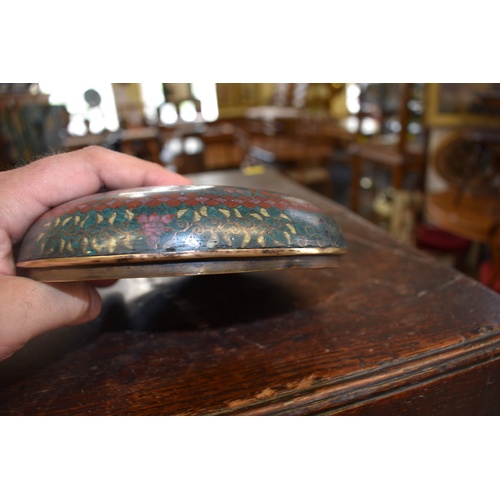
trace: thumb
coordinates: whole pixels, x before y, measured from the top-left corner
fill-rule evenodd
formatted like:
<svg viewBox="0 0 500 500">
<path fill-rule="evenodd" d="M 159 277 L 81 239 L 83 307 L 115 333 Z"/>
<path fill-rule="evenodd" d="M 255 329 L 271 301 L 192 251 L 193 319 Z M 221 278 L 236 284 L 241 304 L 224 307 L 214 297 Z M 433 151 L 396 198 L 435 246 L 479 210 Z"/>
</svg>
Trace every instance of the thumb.
<svg viewBox="0 0 500 500">
<path fill-rule="evenodd" d="M 33 338 L 49 330 L 68 325 L 73 325 L 92 320 L 99 314 L 102 304 L 100 296 L 95 288 L 85 283 L 54 283 L 48 284 L 21 277 L 11 276 L 2 276 L 0 280 L 0 360 L 7 358 Z"/>
</svg>

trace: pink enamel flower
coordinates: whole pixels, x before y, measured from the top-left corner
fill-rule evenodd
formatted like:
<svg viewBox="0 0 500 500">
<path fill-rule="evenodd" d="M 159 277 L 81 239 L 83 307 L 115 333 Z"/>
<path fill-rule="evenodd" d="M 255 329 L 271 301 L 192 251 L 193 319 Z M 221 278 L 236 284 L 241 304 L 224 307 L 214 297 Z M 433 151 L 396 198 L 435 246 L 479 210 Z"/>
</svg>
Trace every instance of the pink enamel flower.
<svg viewBox="0 0 500 500">
<path fill-rule="evenodd" d="M 170 230 L 171 229 L 167 226 L 174 217 L 174 214 L 169 214 L 160 216 L 157 212 L 150 215 L 140 215 L 137 220 L 140 223 L 142 232 L 146 235 L 147 240 L 149 244 L 156 247 L 160 240 L 161 235 Z"/>
</svg>

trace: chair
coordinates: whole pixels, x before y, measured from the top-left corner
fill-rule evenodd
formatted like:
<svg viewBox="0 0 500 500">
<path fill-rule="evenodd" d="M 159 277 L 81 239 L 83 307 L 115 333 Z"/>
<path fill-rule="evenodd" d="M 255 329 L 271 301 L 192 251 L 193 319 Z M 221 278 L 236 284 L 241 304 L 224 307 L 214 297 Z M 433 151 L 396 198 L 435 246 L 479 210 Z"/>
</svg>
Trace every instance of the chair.
<svg viewBox="0 0 500 500">
<path fill-rule="evenodd" d="M 157 163 L 161 163 L 161 142 L 158 128 L 154 126 L 146 126 L 142 127 L 133 127 L 125 129 L 121 129 L 116 135 L 116 147 L 118 151 Z"/>
<path fill-rule="evenodd" d="M 333 189 L 330 170 L 330 163 L 333 153 L 334 145 L 329 136 L 324 131 L 324 126 L 327 120 L 313 117 L 303 116 L 297 122 L 296 126 L 295 139 L 297 143 L 298 154 L 294 163 L 284 170 L 286 174 L 301 184 L 314 188 L 323 194 L 331 198 L 333 194 Z"/>
<path fill-rule="evenodd" d="M 427 194 L 425 205 L 427 219 L 436 226 L 459 236 L 486 246 L 491 255 L 490 271 L 483 276 L 484 284 L 493 287 L 500 278 L 500 131 L 462 130 L 452 132 L 443 138 L 435 150 L 434 162 L 436 170 L 448 183 L 448 187 L 443 191 Z"/>
<path fill-rule="evenodd" d="M 302 113 L 297 116 L 269 121 L 262 119 L 247 120 L 245 128 L 248 143 L 247 150 L 250 156 L 265 158 L 267 163 L 273 164 L 285 174 L 300 183 L 315 189 L 325 195 L 331 197 L 332 193 L 332 186 L 329 168 L 329 162 L 333 153 L 333 144 L 329 137 L 323 134 L 323 120 Z"/>
<path fill-rule="evenodd" d="M 491 254 L 493 270 L 485 284 L 491 286 L 500 276 L 500 203 L 498 197 L 459 193 L 458 189 L 454 188 L 437 193 L 428 194 L 426 201 L 426 215 L 429 221 L 440 228 L 467 239 L 487 246 Z"/>
<path fill-rule="evenodd" d="M 395 109 L 386 108 L 379 102 L 366 103 L 366 89 L 361 92 L 360 101 L 360 110 L 358 114 L 358 129 L 356 140 L 350 145 L 350 163 L 352 171 L 351 190 L 351 210 L 359 212 L 360 192 L 360 182 L 364 164 L 369 162 L 390 171 L 392 178 L 391 184 L 394 189 L 401 189 L 408 173 L 416 172 L 419 177 L 417 188 L 423 190 L 425 182 L 427 135 L 425 130 L 421 133 L 422 139 L 420 144 L 409 144 L 409 135 L 410 113 L 409 104 L 412 98 L 413 84 L 399 84 L 399 101 Z M 368 139 L 362 128 L 368 118 L 374 119 L 378 124 L 378 133 Z M 393 118 L 399 131 L 390 133 L 385 130 L 384 125 L 388 118 Z"/>
<path fill-rule="evenodd" d="M 240 142 L 239 129 L 231 123 L 215 123 L 209 125 L 204 133 L 199 136 L 203 144 L 203 166 L 204 170 L 217 170 L 233 168 L 238 168 L 242 163 L 245 156 L 245 151 Z"/>
</svg>

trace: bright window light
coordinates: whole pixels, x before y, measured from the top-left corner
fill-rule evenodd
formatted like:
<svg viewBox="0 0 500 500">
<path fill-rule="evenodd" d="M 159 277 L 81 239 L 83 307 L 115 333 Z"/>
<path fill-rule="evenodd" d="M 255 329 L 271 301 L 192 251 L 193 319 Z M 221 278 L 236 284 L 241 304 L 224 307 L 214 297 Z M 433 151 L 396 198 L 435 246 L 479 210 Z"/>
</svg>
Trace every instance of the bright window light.
<svg viewBox="0 0 500 500">
<path fill-rule="evenodd" d="M 160 121 L 165 124 L 170 125 L 175 124 L 178 118 L 177 113 L 175 107 L 172 103 L 167 103 L 162 105 L 160 109 Z"/>
<path fill-rule="evenodd" d="M 167 124 L 174 124 L 178 119 L 174 106 L 168 103 L 164 103 L 162 84 L 146 84 L 142 83 L 141 87 L 146 113 L 148 109 L 155 111 L 150 111 L 150 115 L 157 114 L 159 108 L 159 117 L 161 122 Z M 216 87 L 216 83 L 191 83 L 191 90 L 195 98 L 201 101 L 201 115 L 204 121 L 216 121 L 219 115 Z M 180 112 L 182 121 L 190 122 L 198 120 L 197 112 L 193 104 L 188 101 L 180 104 Z"/>
<path fill-rule="evenodd" d="M 202 116 L 205 121 L 213 121 L 217 120 L 219 114 L 218 107 L 216 87 L 216 83 L 192 83 L 191 85 L 192 91 L 194 96 L 201 101 L 201 112 Z"/>
<path fill-rule="evenodd" d="M 142 98 L 144 103 L 144 111 L 146 120 L 153 123 L 157 121 L 159 116 L 158 110 L 160 109 L 160 119 L 161 117 L 161 110 L 160 108 L 164 102 L 164 95 L 162 85 L 162 83 L 141 83 L 140 85 Z"/>
<path fill-rule="evenodd" d="M 186 122 L 192 122 L 196 121 L 197 117 L 197 113 L 196 108 L 193 102 L 191 101 L 185 101 L 180 104 L 179 109 L 181 119 Z"/>
<path fill-rule="evenodd" d="M 56 82 L 54 83 L 44 82 L 39 84 L 41 91 L 49 96 L 49 103 L 56 105 L 64 105 L 70 116 L 70 122 L 67 130 L 72 134 L 77 135 L 83 135 L 89 131 L 92 133 L 99 133 L 105 130 L 114 131 L 118 130 L 119 124 L 115 101 L 111 83 L 79 83 Z M 98 92 L 101 98 L 101 102 L 99 106 L 92 107 L 85 101 L 84 94 L 88 89 L 93 89 Z M 86 120 L 89 124 L 87 129 Z"/>
<path fill-rule="evenodd" d="M 359 100 L 361 91 L 358 85 L 353 83 L 347 83 L 346 86 L 346 106 L 348 110 L 351 114 L 357 114 L 360 110 L 360 104 Z"/>
</svg>

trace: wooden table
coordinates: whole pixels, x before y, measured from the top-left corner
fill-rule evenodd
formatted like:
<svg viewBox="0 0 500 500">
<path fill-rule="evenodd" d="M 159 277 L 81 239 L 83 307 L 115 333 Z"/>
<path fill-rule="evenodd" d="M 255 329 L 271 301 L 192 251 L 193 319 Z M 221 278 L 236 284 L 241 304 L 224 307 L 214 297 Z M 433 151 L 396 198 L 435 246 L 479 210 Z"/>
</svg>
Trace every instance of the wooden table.
<svg viewBox="0 0 500 500">
<path fill-rule="evenodd" d="M 264 187 L 300 196 L 332 209 L 344 233 L 349 249 L 337 270 L 299 270 L 168 279 L 125 279 L 103 292 L 106 304 L 100 319 L 84 326 L 63 329 L 43 335 L 0 365 L 0 415 L 152 415 L 221 415 L 318 414 L 411 415 L 500 414 L 500 295 L 394 239 L 348 210 L 269 170 L 260 175 L 244 175 L 237 170 L 194 175 L 198 183 Z"/>
</svg>

